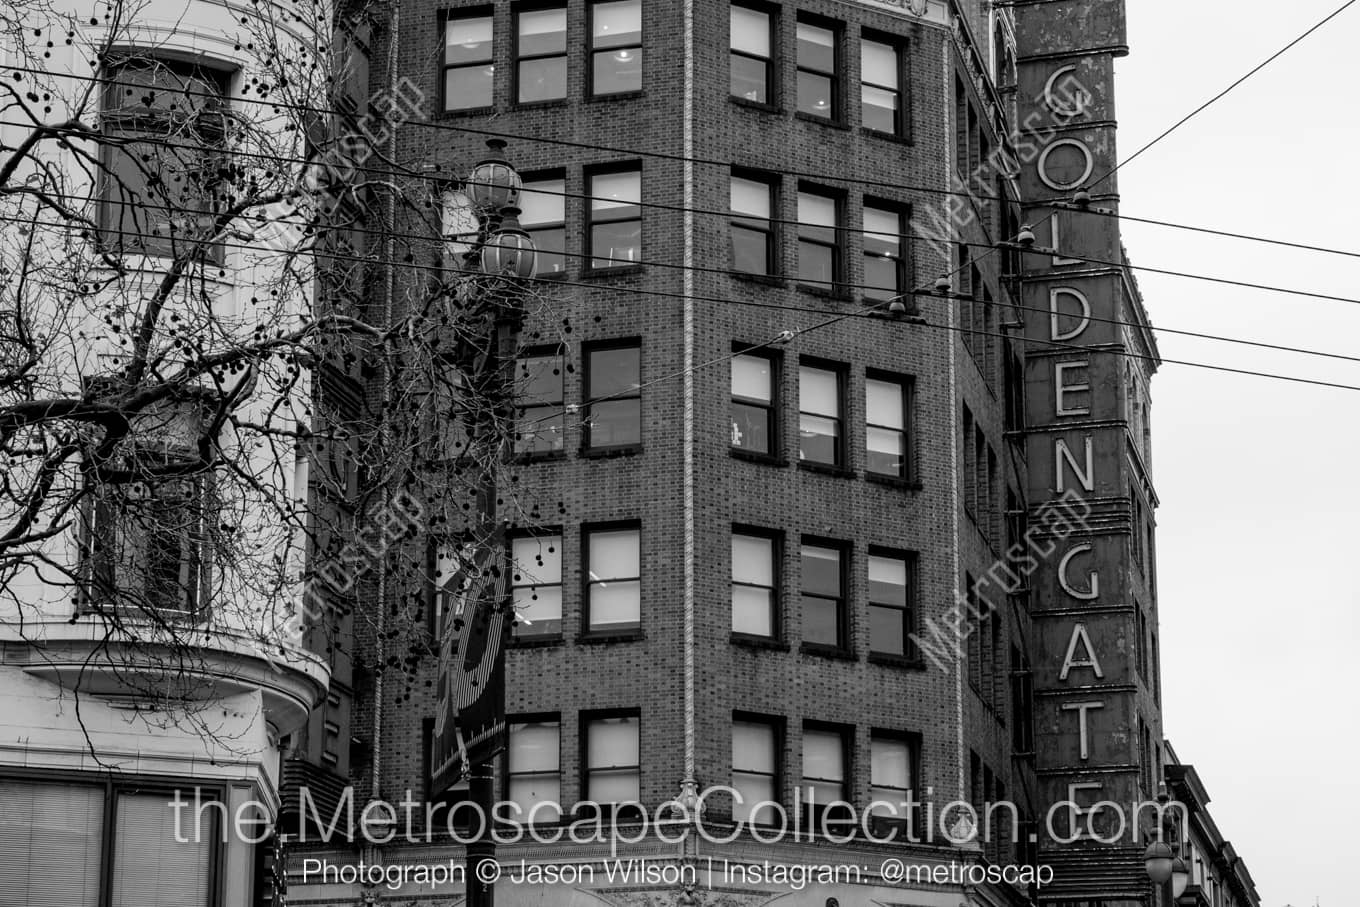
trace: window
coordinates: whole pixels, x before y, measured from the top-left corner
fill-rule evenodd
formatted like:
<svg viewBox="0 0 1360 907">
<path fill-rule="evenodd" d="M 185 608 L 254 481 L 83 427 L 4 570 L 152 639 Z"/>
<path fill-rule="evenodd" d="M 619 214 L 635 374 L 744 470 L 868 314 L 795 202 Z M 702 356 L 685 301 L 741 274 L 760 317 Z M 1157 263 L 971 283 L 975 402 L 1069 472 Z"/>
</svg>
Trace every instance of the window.
<svg viewBox="0 0 1360 907">
<path fill-rule="evenodd" d="M 38 907 L 177 907 L 184 904 L 207 905 L 211 896 L 217 846 L 213 809 L 205 809 L 196 820 L 194 810 L 188 811 L 190 826 L 176 830 L 170 792 L 154 793 L 119 785 L 73 783 L 68 777 L 59 782 L 0 780 L 0 812 L 6 819 L 0 826 L 0 851 L 6 858 L 0 865 L 0 889 L 4 902 Z"/>
<path fill-rule="evenodd" d="M 641 262 L 642 216 L 640 200 L 641 172 L 640 167 L 634 166 L 629 169 L 594 173 L 587 177 L 587 193 L 590 198 L 588 234 L 589 242 L 590 268 L 597 269 L 630 265 Z"/>
<path fill-rule="evenodd" d="M 906 271 L 907 258 L 906 249 L 907 219 L 901 211 L 865 203 L 863 211 L 863 230 L 864 295 L 865 301 L 885 301 L 904 294 L 908 291 Z M 915 308 L 914 296 L 903 300 L 910 310 Z"/>
<path fill-rule="evenodd" d="M 908 818 L 908 805 L 913 784 L 913 754 L 910 742 L 900 737 L 881 733 L 873 733 L 870 742 L 870 804 L 880 801 L 884 805 L 871 806 L 870 813 L 880 822 L 905 823 Z"/>
<path fill-rule="evenodd" d="M 845 601 L 845 553 L 843 549 L 804 541 L 801 551 L 803 638 L 809 644 L 843 650 L 847 648 L 847 635 Z"/>
<path fill-rule="evenodd" d="M 640 528 L 634 527 L 589 530 L 585 532 L 587 564 L 585 614 L 586 633 L 602 633 L 635 630 L 640 627 Z"/>
<path fill-rule="evenodd" d="M 731 359 L 732 425 L 731 444 L 733 448 L 758 454 L 771 455 L 775 453 L 777 440 L 775 396 L 776 373 L 774 360 L 770 357 L 751 354 L 740 354 Z"/>
<path fill-rule="evenodd" d="M 517 537 L 511 540 L 512 574 L 511 578 L 512 600 L 517 624 L 514 629 L 516 638 L 555 637 L 562 633 L 562 537 L 558 534 Z"/>
<path fill-rule="evenodd" d="M 831 289 L 840 281 L 842 265 L 839 234 L 840 212 L 840 201 L 834 196 L 802 188 L 798 195 L 798 255 L 797 278 L 800 283 Z"/>
<path fill-rule="evenodd" d="M 741 803 L 733 802 L 733 821 L 757 824 L 772 824 L 775 817 L 775 805 L 779 802 L 778 780 L 779 746 L 778 728 L 773 721 L 754 718 L 742 719 L 734 718 L 732 726 L 732 787 L 741 797 Z"/>
<path fill-rule="evenodd" d="M 908 557 L 899 554 L 871 553 L 868 560 L 869 606 L 868 610 L 870 649 L 872 653 L 903 657 L 914 654 L 909 647 L 909 635 L 914 629 L 912 574 L 912 564 Z"/>
<path fill-rule="evenodd" d="M 226 73 L 170 61 L 137 58 L 113 64 L 105 69 L 100 114 L 102 133 L 111 140 L 101 146 L 103 171 L 100 175 L 100 226 L 104 243 L 109 249 L 132 253 L 177 257 L 201 252 L 220 262 L 223 249 L 219 244 L 198 246 L 216 233 L 215 198 L 228 193 L 228 188 L 219 184 L 224 168 L 218 150 L 224 146 L 229 118 Z"/>
<path fill-rule="evenodd" d="M 901 380 L 869 375 L 866 379 L 866 470 L 870 473 L 898 478 L 910 477 L 908 421 L 910 395 L 907 383 Z"/>
<path fill-rule="evenodd" d="M 596 2 L 591 5 L 591 93 L 596 96 L 638 91 L 642 89 L 642 21 L 641 0 L 609 0 L 609 2 Z"/>
<path fill-rule="evenodd" d="M 445 47 L 443 73 L 443 110 L 450 111 L 482 109 L 494 106 L 493 88 L 494 79 L 493 18 L 490 11 L 478 11 L 449 17 L 445 23 Z"/>
<path fill-rule="evenodd" d="M 533 240 L 537 258 L 537 276 L 565 273 L 566 268 L 565 255 L 565 181 L 562 176 L 539 178 L 524 181 L 520 202 L 521 212 L 520 223 Z"/>
<path fill-rule="evenodd" d="M 890 44 L 865 38 L 861 43 L 862 124 L 865 128 L 894 135 L 903 135 L 904 116 L 902 100 L 902 66 L 898 48 Z"/>
<path fill-rule="evenodd" d="M 517 101 L 522 104 L 565 99 L 566 95 L 567 75 L 567 13 L 565 5 L 557 7 L 519 10 L 516 14 L 516 67 Z"/>
<path fill-rule="evenodd" d="M 842 426 L 842 374 L 837 370 L 806 365 L 800 366 L 800 461 L 838 467 L 844 465 Z"/>
<path fill-rule="evenodd" d="M 846 736 L 839 730 L 805 727 L 803 737 L 803 797 L 807 804 L 805 814 L 812 829 L 820 830 L 825 816 L 829 825 L 845 816 L 846 807 L 828 811 L 830 803 L 847 803 L 846 770 Z"/>
<path fill-rule="evenodd" d="M 564 419 L 563 360 L 561 353 L 554 351 L 527 355 L 517 361 L 515 369 L 515 395 L 517 407 L 518 426 L 513 449 L 516 454 L 544 454 L 564 450 Z"/>
<path fill-rule="evenodd" d="M 640 768 L 639 719 L 637 715 L 608 716 L 590 716 L 585 717 L 585 737 L 586 765 L 584 791 L 586 799 L 601 804 L 617 804 L 640 799 Z"/>
<path fill-rule="evenodd" d="M 797 79 L 798 111 L 803 114 L 831 121 L 839 119 L 838 90 L 838 33 L 832 28 L 799 21 L 796 28 L 797 48 Z"/>
<path fill-rule="evenodd" d="M 507 799 L 517 804 L 522 811 L 517 819 L 522 822 L 529 823 L 531 810 L 533 823 L 550 823 L 560 820 L 561 786 L 560 763 L 560 723 L 555 716 L 538 720 L 511 720 L 508 725 L 507 774 Z"/>
<path fill-rule="evenodd" d="M 770 535 L 734 531 L 731 540 L 731 575 L 732 631 L 739 634 L 768 638 L 775 637 L 778 600 L 777 584 L 778 568 L 778 546 L 775 538 Z"/>
<path fill-rule="evenodd" d="M 586 409 L 584 431 L 584 446 L 589 450 L 604 450 L 637 447 L 641 442 L 640 345 L 636 340 L 623 344 L 592 348 L 586 352 Z"/>
<path fill-rule="evenodd" d="M 777 269 L 773 216 L 775 191 L 773 182 L 769 178 L 744 176 L 733 173 L 730 183 L 730 207 L 732 218 L 730 223 L 731 267 L 733 271 L 761 275 L 774 275 Z"/>
<path fill-rule="evenodd" d="M 772 54 L 773 38 L 773 16 L 768 12 L 734 4 L 730 8 L 730 76 L 731 96 L 762 104 L 773 104 Z"/>
</svg>

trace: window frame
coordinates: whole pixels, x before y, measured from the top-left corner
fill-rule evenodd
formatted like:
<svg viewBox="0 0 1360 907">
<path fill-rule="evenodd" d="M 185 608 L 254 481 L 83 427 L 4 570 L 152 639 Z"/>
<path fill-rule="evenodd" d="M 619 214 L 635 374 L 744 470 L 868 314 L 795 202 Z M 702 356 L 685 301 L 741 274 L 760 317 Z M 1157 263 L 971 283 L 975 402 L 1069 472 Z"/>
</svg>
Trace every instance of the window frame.
<svg viewBox="0 0 1360 907">
<path fill-rule="evenodd" d="M 797 256 L 793 276 L 800 290 L 838 296 L 845 294 L 846 272 L 846 198 L 844 192 L 826 186 L 799 181 L 795 198 L 795 219 L 797 242 Z M 824 230 L 828 227 L 801 221 L 802 199 L 805 195 L 832 202 L 834 214 L 834 224 L 831 228 L 833 238 L 831 242 L 806 236 L 805 229 Z M 803 276 L 803 251 L 805 244 L 831 250 L 831 278 L 829 282 L 805 280 Z"/>
<path fill-rule="evenodd" d="M 462 116 L 483 114 L 495 110 L 495 83 L 494 68 L 496 64 L 495 43 L 496 32 L 495 11 L 493 5 L 480 5 L 441 11 L 438 18 L 441 56 L 439 64 L 439 113 L 444 116 Z M 476 62 L 451 65 L 447 63 L 448 28 L 453 21 L 489 18 L 492 28 L 489 56 Z M 493 69 L 491 104 L 474 107 L 448 108 L 448 70 L 490 65 Z"/>
<path fill-rule="evenodd" d="M 795 114 L 798 119 L 841 127 L 845 126 L 845 110 L 844 87 L 846 66 L 844 48 L 846 28 L 842 21 L 799 11 L 795 18 L 794 88 L 795 96 Z M 802 25 L 830 32 L 832 43 L 832 71 L 817 70 L 803 63 L 798 52 L 797 28 Z M 831 108 L 829 115 L 825 117 L 802 110 L 802 98 L 797 96 L 799 75 L 804 72 L 830 80 L 829 101 Z"/>
<path fill-rule="evenodd" d="M 729 40 L 728 51 L 729 73 L 729 97 L 733 102 L 768 110 L 778 110 L 780 84 L 779 7 L 754 0 L 735 0 L 729 4 Z M 768 57 L 763 58 L 749 52 L 736 50 L 733 46 L 731 26 L 731 8 L 740 8 L 766 17 L 770 52 Z M 732 93 L 731 65 L 733 56 L 739 56 L 750 60 L 763 61 L 765 69 L 765 101 L 754 100 Z"/>
<path fill-rule="evenodd" d="M 769 715 L 743 710 L 733 710 L 731 717 L 729 740 L 735 736 L 736 724 L 759 725 L 769 728 L 772 733 L 772 752 L 773 772 L 769 775 L 772 793 L 771 801 L 782 806 L 784 802 L 784 787 L 787 770 L 785 751 L 787 736 L 787 721 L 783 716 Z M 734 750 L 731 754 L 730 777 L 734 791 L 736 787 L 735 781 L 738 771 L 736 763 L 736 754 Z M 763 777 L 763 773 L 743 769 L 743 774 Z M 746 821 L 748 825 L 770 826 L 772 823 Z M 734 801 L 732 816 L 733 823 L 737 821 Z"/>
<path fill-rule="evenodd" d="M 841 778 L 839 782 L 841 789 L 839 800 L 849 804 L 853 804 L 851 788 L 854 784 L 854 752 L 855 730 L 851 725 L 814 720 L 804 720 L 801 737 L 799 786 L 804 804 L 804 825 L 816 835 L 823 826 L 822 816 L 827 812 L 828 804 L 808 804 L 806 795 L 809 786 L 806 782 L 810 780 L 828 783 L 835 779 L 811 778 L 807 773 L 807 739 L 809 732 L 820 734 L 833 734 L 839 738 L 841 755 Z M 829 826 L 850 821 L 849 816 L 853 814 L 853 805 L 851 811 L 842 811 L 845 818 L 828 821 Z"/>
<path fill-rule="evenodd" d="M 513 608 L 515 591 L 519 588 L 557 587 L 559 595 L 560 610 L 557 630 L 543 633 L 521 633 L 517 617 L 511 629 L 509 643 L 519 645 L 546 644 L 561 641 L 564 637 L 566 612 L 565 595 L 566 585 L 565 532 L 562 526 L 541 526 L 515 529 L 506 534 L 506 561 L 510 574 L 508 588 L 510 603 Z M 557 582 L 516 583 L 516 561 L 514 555 L 514 542 L 526 539 L 544 539 L 557 538 L 559 573 Z"/>
<path fill-rule="evenodd" d="M 770 634 L 758 634 L 730 629 L 730 638 L 735 641 L 750 641 L 763 643 L 780 642 L 783 634 L 783 619 L 784 535 L 780 530 L 734 522 L 729 537 L 732 542 L 738 536 L 769 541 L 771 545 L 771 561 L 772 585 L 768 587 L 737 581 L 734 576 L 736 561 L 729 564 L 729 588 L 734 590 L 737 585 L 749 588 L 766 589 L 771 593 L 769 618 Z M 730 614 L 735 619 L 735 601 L 732 601 Z"/>
<path fill-rule="evenodd" d="M 803 533 L 799 538 L 799 613 L 802 632 L 801 651 L 852 658 L 854 653 L 850 607 L 851 578 L 849 573 L 853 568 L 853 547 L 850 541 Z M 818 593 L 811 597 L 831 601 L 835 604 L 837 643 L 830 643 L 808 640 L 805 599 L 809 594 L 806 589 L 807 577 L 802 565 L 805 558 L 804 549 L 810 547 L 837 552 L 839 569 L 839 594 L 834 599 Z"/>
<path fill-rule="evenodd" d="M 642 520 L 621 520 L 617 521 L 586 523 L 581 526 L 580 534 L 581 584 L 581 624 L 578 639 L 591 639 L 638 638 L 642 636 L 642 606 L 643 578 L 645 571 Z M 611 576 L 592 581 L 591 558 L 591 538 L 595 533 L 630 531 L 637 533 L 639 576 Z M 599 628 L 592 625 L 591 590 L 592 584 L 610 582 L 638 582 L 637 620 L 631 625 L 619 624 Z"/>
<path fill-rule="evenodd" d="M 915 484 L 917 463 L 914 449 L 915 433 L 914 415 L 915 403 L 915 377 L 870 368 L 865 371 L 865 408 L 864 425 L 865 455 L 864 464 L 866 477 L 872 480 Z M 868 445 L 868 429 L 875 428 L 891 431 L 898 430 L 870 421 L 868 402 L 868 389 L 870 381 L 895 385 L 899 388 L 902 408 L 902 466 L 897 475 L 872 469 Z"/>
<path fill-rule="evenodd" d="M 729 204 L 728 209 L 729 249 L 728 270 L 738 277 L 776 281 L 782 276 L 780 246 L 780 178 L 778 174 L 744 167 L 732 166 L 729 177 Z M 770 214 L 765 220 L 764 228 L 755 224 L 762 219 L 736 213 L 731 207 L 731 192 L 733 181 L 738 179 L 765 185 Z M 736 267 L 735 245 L 733 238 L 738 229 L 763 235 L 765 244 L 765 270 L 761 272 L 743 270 Z"/>
<path fill-rule="evenodd" d="M 729 419 L 732 418 L 732 407 L 738 404 L 766 410 L 766 425 L 769 451 L 763 452 L 739 446 L 729 443 L 729 451 L 733 456 L 762 462 L 783 463 L 782 408 L 782 396 L 783 360 L 780 354 L 767 348 L 751 349 L 755 345 L 734 342 L 732 346 L 733 360 L 744 357 L 763 359 L 768 363 L 770 372 L 770 403 L 764 404 L 752 398 L 739 398 L 732 386 L 729 367 Z"/>
<path fill-rule="evenodd" d="M 563 778 L 563 725 L 561 712 L 533 712 L 507 715 L 505 719 L 506 746 L 499 759 L 501 800 L 518 803 L 512 799 L 512 779 L 518 776 L 547 777 L 550 773 L 544 772 L 513 772 L 511 762 L 512 745 L 510 740 L 511 728 L 517 725 L 542 724 L 556 724 L 558 736 L 558 752 L 557 769 L 555 773 L 559 788 L 559 813 L 557 822 L 539 822 L 533 827 L 539 827 L 560 824 L 567 817 L 568 811 L 562 802 L 561 793 Z M 528 826 L 528 812 L 526 810 L 517 821 Z"/>
<path fill-rule="evenodd" d="M 860 251 L 861 263 L 864 274 L 861 296 L 866 304 L 881 305 L 894 298 L 900 298 L 908 310 L 914 314 L 917 310 L 916 297 L 910 294 L 912 283 L 912 257 L 914 253 L 910 233 L 911 210 L 909 205 L 875 197 L 865 197 L 861 206 L 860 233 L 861 246 Z M 879 297 L 870 294 L 878 291 L 868 285 L 866 261 L 871 258 L 880 259 L 885 256 L 871 255 L 868 249 L 868 235 L 872 232 L 868 229 L 866 213 L 870 210 L 894 216 L 897 221 L 897 246 L 895 252 L 895 285 L 889 296 Z"/>
<path fill-rule="evenodd" d="M 578 714 L 579 729 L 578 744 L 579 789 L 581 794 L 578 815 L 593 815 L 595 811 L 584 803 L 592 799 L 590 785 L 592 772 L 608 769 L 595 769 L 590 764 L 589 750 L 590 728 L 593 723 L 618 718 L 632 719 L 636 730 L 638 743 L 638 762 L 636 766 L 628 766 L 635 769 L 638 782 L 639 802 L 642 798 L 643 772 L 641 710 L 635 707 L 581 710 Z M 643 815 L 637 806 L 625 811 L 620 810 L 618 802 L 599 804 L 613 821 Z"/>
<path fill-rule="evenodd" d="M 522 175 L 523 190 L 549 196 L 555 193 L 530 188 L 531 184 L 559 181 L 563 184 L 559 200 L 561 207 L 561 220 L 538 223 L 526 223 L 521 212 L 521 226 L 533 239 L 536 232 L 550 230 L 560 230 L 562 234 L 561 250 L 548 252 L 562 257 L 562 267 L 561 271 L 543 272 L 541 266 L 544 250 L 535 238 L 535 246 L 540 267 L 535 274 L 535 280 L 564 279 L 569 272 L 572 254 L 569 250 L 567 223 L 567 202 L 571 194 L 568 188 L 567 172 L 565 168 L 551 168 L 551 169 L 527 172 Z"/>
<path fill-rule="evenodd" d="M 530 360 L 557 359 L 559 371 L 560 394 L 556 402 L 537 403 L 527 406 L 521 402 L 524 398 L 518 393 L 514 394 L 515 431 L 511 443 L 512 455 L 518 460 L 560 459 L 566 456 L 566 380 L 567 368 L 566 349 L 561 345 L 542 345 L 528 347 L 519 351 L 513 362 L 514 380 L 520 380 L 522 364 Z M 521 422 L 526 421 L 530 411 L 545 408 L 557 408 L 556 420 L 560 442 L 557 446 L 546 449 L 520 448 Z"/>
<path fill-rule="evenodd" d="M 514 108 L 529 108 L 565 104 L 568 99 L 568 91 L 571 47 L 569 38 L 570 22 L 568 3 L 564 0 L 527 0 L 527 2 L 515 3 L 511 9 L 511 95 Z M 552 11 L 561 10 L 563 17 L 563 48 L 561 52 L 530 54 L 526 55 L 521 52 L 521 19 L 524 14 Z M 525 101 L 522 96 L 521 63 L 558 59 L 562 59 L 565 76 L 561 96 Z"/>
<path fill-rule="evenodd" d="M 798 464 L 800 468 L 832 472 L 838 474 L 845 474 L 850 471 L 849 448 L 846 436 L 846 427 L 848 419 L 848 401 L 849 371 L 847 365 L 811 357 L 800 357 L 798 362 L 799 376 L 798 398 L 799 434 Z M 838 432 L 835 447 L 835 462 L 831 463 L 806 458 L 802 446 L 802 416 L 808 415 L 820 418 L 831 418 L 823 414 L 804 410 L 804 369 L 831 373 L 837 378 L 837 412 L 835 419 Z"/>
<path fill-rule="evenodd" d="M 640 96 L 645 89 L 646 21 L 643 0 L 590 0 L 586 3 L 585 44 L 586 65 L 585 82 L 586 96 L 587 100 L 614 98 L 626 98 Z M 602 48 L 596 47 L 595 20 L 597 7 L 601 4 L 612 2 L 635 2 L 638 6 L 640 14 L 640 32 L 637 44 L 619 45 Z M 595 84 L 595 59 L 598 54 L 614 52 L 636 48 L 642 61 L 643 71 L 640 75 L 638 88 L 606 93 L 597 92 Z"/>
<path fill-rule="evenodd" d="M 639 336 L 587 342 L 582 347 L 581 409 L 582 413 L 580 446 L 582 456 L 607 456 L 641 451 L 645 440 L 643 435 L 642 390 L 642 341 Z M 592 396 L 592 358 L 594 354 L 625 349 L 636 349 L 638 353 L 638 385 L 635 393 Z M 598 403 L 634 399 L 638 400 L 638 441 L 627 443 L 603 445 L 595 444 L 591 424 L 593 407 Z"/>
<path fill-rule="evenodd" d="M 919 582 L 919 552 L 871 544 L 865 557 L 866 571 L 866 619 L 869 639 L 868 644 L 869 659 L 873 662 L 914 666 L 921 663 L 921 656 L 912 639 L 912 634 L 920 629 L 919 615 L 920 605 Z M 899 608 L 895 605 L 874 601 L 872 586 L 867 580 L 870 561 L 874 558 L 886 559 L 901 562 L 905 567 L 904 605 Z M 872 631 L 872 612 L 874 608 L 901 611 L 903 652 L 899 654 L 875 649 Z"/>
<path fill-rule="evenodd" d="M 890 33 L 866 28 L 861 31 L 860 90 L 860 124 L 863 131 L 869 135 L 900 140 L 910 144 L 912 140 L 911 91 L 911 83 L 909 67 L 910 53 L 910 40 Z M 893 130 L 886 131 L 865 125 L 864 110 L 864 87 L 867 86 L 887 91 L 887 87 L 877 83 L 869 82 L 864 78 L 863 61 L 863 42 L 869 42 L 891 49 L 894 55 L 898 85 L 895 91 L 898 106 L 895 112 Z"/>
<path fill-rule="evenodd" d="M 583 203 L 583 237 L 582 272 L 586 275 L 613 273 L 626 269 L 640 269 L 645 262 L 644 211 L 642 203 L 644 166 L 641 161 L 623 161 L 587 166 L 583 171 L 584 184 Z M 597 222 L 595 207 L 595 201 L 609 201 L 602 196 L 596 197 L 594 181 L 597 176 L 617 175 L 623 173 L 636 173 L 638 190 L 637 217 L 609 219 Z M 611 258 L 600 258 L 603 264 L 597 265 L 594 250 L 594 234 L 596 225 L 634 222 L 638 224 L 637 259 L 633 261 Z"/>
<path fill-rule="evenodd" d="M 907 789 L 908 799 L 904 802 L 914 802 L 914 792 L 921 790 L 922 775 L 920 763 L 923 746 L 923 736 L 917 732 L 877 727 L 870 727 L 869 732 L 869 803 L 874 801 L 873 791 L 877 786 L 886 789 L 886 785 L 875 785 L 873 777 L 873 749 L 875 742 L 903 744 L 906 748 L 908 763 Z M 900 818 L 888 819 L 873 815 L 871 821 L 882 833 L 892 828 L 904 832 L 909 828 L 918 827 L 916 820 L 920 813 L 920 802 L 916 801 L 915 815 L 904 815 Z"/>
</svg>

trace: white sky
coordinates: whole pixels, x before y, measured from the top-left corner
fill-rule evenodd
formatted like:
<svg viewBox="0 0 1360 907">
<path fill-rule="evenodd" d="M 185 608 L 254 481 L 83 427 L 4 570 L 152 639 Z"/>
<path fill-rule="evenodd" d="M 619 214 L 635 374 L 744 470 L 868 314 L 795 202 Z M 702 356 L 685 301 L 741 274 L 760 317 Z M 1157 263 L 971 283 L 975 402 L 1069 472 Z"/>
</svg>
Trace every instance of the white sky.
<svg viewBox="0 0 1360 907">
<path fill-rule="evenodd" d="M 1165 730 L 1181 758 L 1199 769 L 1219 828 L 1247 861 L 1266 907 L 1343 907 L 1351 902 L 1354 868 L 1348 856 L 1360 786 L 1355 688 L 1360 597 L 1352 570 L 1360 561 L 1360 394 L 1166 364 L 1153 384 L 1154 479 L 1163 504 L 1157 515 Z M 1353 81 L 1360 13 L 1356 5 L 1120 172 L 1124 213 L 1360 252 L 1360 117 Z M 1135 0 L 1129 3 L 1131 56 L 1118 63 L 1120 147 L 1125 157 L 1340 5 L 1342 0 L 1298 0 L 1290 4 L 1244 4 L 1239 0 Z M 1360 306 L 1141 273 L 1139 277 L 1153 321 L 1159 325 L 1360 356 Z M 1360 260 L 1126 223 L 1123 232 L 1133 263 L 1360 298 Z M 1162 355 L 1360 385 L 1360 364 L 1160 334 Z"/>
</svg>

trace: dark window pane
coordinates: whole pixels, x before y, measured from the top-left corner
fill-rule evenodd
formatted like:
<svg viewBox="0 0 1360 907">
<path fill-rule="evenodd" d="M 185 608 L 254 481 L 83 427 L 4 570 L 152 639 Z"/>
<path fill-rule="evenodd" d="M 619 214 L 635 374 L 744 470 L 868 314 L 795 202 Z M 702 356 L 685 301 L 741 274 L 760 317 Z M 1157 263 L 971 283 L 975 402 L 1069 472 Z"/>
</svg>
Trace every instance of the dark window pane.
<svg viewBox="0 0 1360 907">
<path fill-rule="evenodd" d="M 492 60 L 492 37 L 493 21 L 491 16 L 455 19 L 448 22 L 446 28 L 445 53 L 445 65 L 451 65 Z"/>
<path fill-rule="evenodd" d="M 831 247 L 804 242 L 799 246 L 798 278 L 799 282 L 829 284 L 834 283 L 834 252 Z"/>
<path fill-rule="evenodd" d="M 565 249 L 565 228 L 552 228 L 528 231 L 534 243 L 537 254 L 536 270 L 538 275 L 564 272 L 566 268 Z"/>
<path fill-rule="evenodd" d="M 730 56 L 731 82 L 731 95 L 755 102 L 769 103 L 767 76 L 768 62 L 735 54 Z"/>
<path fill-rule="evenodd" d="M 589 418 L 590 446 L 601 447 L 624 445 L 634 445 L 640 443 L 640 400 L 635 398 L 623 400 L 611 400 L 592 404 Z"/>
<path fill-rule="evenodd" d="M 832 118 L 834 114 L 833 84 L 830 77 L 799 70 L 798 75 L 798 110 L 803 113 L 828 119 Z"/>
<path fill-rule="evenodd" d="M 642 89 L 642 50 L 638 46 L 611 51 L 596 52 L 593 56 L 593 93 L 599 95 L 638 91 Z"/>
<path fill-rule="evenodd" d="M 871 605 L 869 611 L 870 650 L 875 652 L 896 655 L 905 655 L 905 638 L 903 612 L 899 610 Z"/>
<path fill-rule="evenodd" d="M 898 265 L 897 260 L 866 255 L 864 261 L 864 269 L 865 297 L 869 299 L 886 299 L 900 292 L 898 285 Z"/>
<path fill-rule="evenodd" d="M 897 129 L 897 116 L 898 96 L 896 92 L 865 85 L 863 89 L 863 102 L 862 109 L 863 125 L 868 128 L 884 132 L 894 133 Z"/>
<path fill-rule="evenodd" d="M 552 58 L 524 61 L 519 64 L 518 81 L 518 100 L 521 104 L 566 98 L 567 61 L 565 57 Z"/>
<path fill-rule="evenodd" d="M 528 358 L 521 360 L 515 373 L 516 395 L 523 403 L 555 403 L 561 401 L 563 394 L 563 379 L 559 356 L 544 356 Z"/>
<path fill-rule="evenodd" d="M 590 358 L 590 399 L 623 394 L 633 395 L 637 393 L 640 371 L 640 350 L 636 347 L 593 351 Z"/>
<path fill-rule="evenodd" d="M 769 410 L 764 408 L 734 401 L 732 412 L 732 446 L 760 453 L 770 453 Z"/>
<path fill-rule="evenodd" d="M 525 407 L 520 418 L 520 428 L 516 436 L 515 449 L 517 453 L 534 453 L 555 451 L 563 449 L 563 419 L 562 408 L 559 404 L 550 406 L 533 406 Z"/>
<path fill-rule="evenodd" d="M 803 598 L 803 637 L 805 641 L 833 646 L 840 645 L 837 601 L 806 595 Z"/>
<path fill-rule="evenodd" d="M 445 72 L 445 110 L 473 109 L 493 106 L 493 87 L 494 65 L 453 68 Z"/>
<path fill-rule="evenodd" d="M 634 263 L 640 261 L 641 223 L 635 220 L 616 223 L 595 224 L 592 229 L 592 255 L 591 268 L 603 268 Z"/>
<path fill-rule="evenodd" d="M 898 476 L 903 475 L 905 462 L 903 447 L 903 436 L 899 431 L 871 427 L 867 429 L 867 467 L 869 471 L 880 474 Z"/>
<path fill-rule="evenodd" d="M 835 35 L 832 30 L 799 22 L 797 26 L 797 39 L 798 67 L 812 69 L 827 73 L 835 72 Z"/>
<path fill-rule="evenodd" d="M 841 595 L 841 558 L 839 550 L 805 545 L 802 550 L 802 589 L 808 593 L 817 593 L 824 596 L 837 597 Z"/>
<path fill-rule="evenodd" d="M 733 270 L 748 273 L 765 275 L 769 273 L 769 235 L 762 231 L 748 229 L 734 222 L 731 228 L 731 243 L 732 251 L 731 266 Z"/>
<path fill-rule="evenodd" d="M 537 56 L 551 54 L 566 54 L 566 10 L 562 8 L 555 9 L 533 10 L 521 12 L 518 17 L 519 41 L 518 52 L 520 56 Z"/>
</svg>

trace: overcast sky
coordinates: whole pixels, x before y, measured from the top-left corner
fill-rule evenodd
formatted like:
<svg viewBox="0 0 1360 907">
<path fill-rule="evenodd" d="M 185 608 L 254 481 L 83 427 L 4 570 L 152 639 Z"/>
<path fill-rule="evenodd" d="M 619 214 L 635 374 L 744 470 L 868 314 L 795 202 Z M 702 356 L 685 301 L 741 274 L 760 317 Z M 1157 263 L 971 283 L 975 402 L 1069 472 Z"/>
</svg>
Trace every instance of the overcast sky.
<svg viewBox="0 0 1360 907">
<path fill-rule="evenodd" d="M 1355 574 L 1360 559 L 1360 393 L 1167 365 L 1153 382 L 1154 479 L 1163 504 L 1157 514 L 1165 731 L 1182 760 L 1195 764 L 1211 797 L 1214 820 L 1247 861 L 1266 907 L 1347 907 L 1353 900 L 1352 838 L 1355 809 L 1360 803 L 1360 709 L 1355 700 L 1360 594 Z M 1360 10 L 1359 3 L 1120 172 L 1123 213 L 1359 252 L 1360 132 L 1354 77 Z M 1137 0 L 1129 5 L 1131 55 L 1117 69 L 1121 154 L 1125 157 L 1340 5 L 1342 0 L 1297 0 L 1289 4 L 1244 4 L 1237 0 Z M 1360 306 L 1141 273 L 1139 277 L 1154 324 L 1360 356 Z M 1123 234 L 1135 264 L 1360 298 L 1360 260 L 1126 223 Z M 1360 385 L 1360 364 L 1161 334 L 1162 356 Z"/>
</svg>

